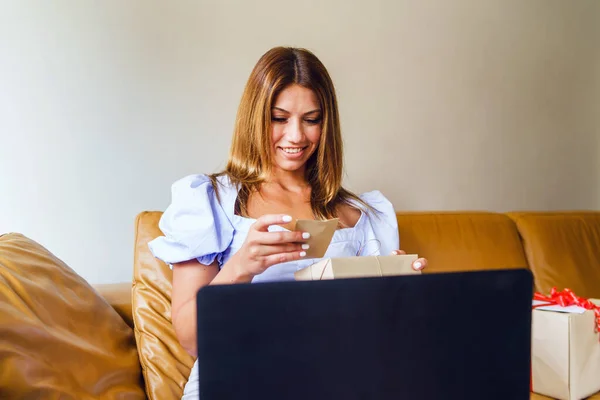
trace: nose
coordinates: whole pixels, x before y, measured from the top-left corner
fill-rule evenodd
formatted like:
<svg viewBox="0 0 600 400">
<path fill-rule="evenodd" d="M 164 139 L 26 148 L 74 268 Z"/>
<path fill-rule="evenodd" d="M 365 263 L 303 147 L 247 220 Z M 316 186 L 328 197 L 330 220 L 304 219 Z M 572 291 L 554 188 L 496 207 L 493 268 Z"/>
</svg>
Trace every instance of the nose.
<svg viewBox="0 0 600 400">
<path fill-rule="evenodd" d="M 291 143 L 298 143 L 302 142 L 304 138 L 304 134 L 302 124 L 298 119 L 294 118 L 295 119 L 290 119 L 289 123 L 286 126 L 285 135 L 287 140 Z"/>
</svg>

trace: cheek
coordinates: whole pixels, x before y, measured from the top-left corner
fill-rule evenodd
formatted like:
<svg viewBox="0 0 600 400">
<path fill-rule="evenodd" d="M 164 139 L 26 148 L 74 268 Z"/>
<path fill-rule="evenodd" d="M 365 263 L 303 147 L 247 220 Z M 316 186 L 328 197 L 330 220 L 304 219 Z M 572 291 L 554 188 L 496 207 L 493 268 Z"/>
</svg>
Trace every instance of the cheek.
<svg viewBox="0 0 600 400">
<path fill-rule="evenodd" d="M 307 137 L 310 142 L 316 145 L 318 144 L 320 139 L 322 130 L 320 126 L 312 126 L 308 128 L 307 128 L 305 132 L 306 137 Z"/>
<path fill-rule="evenodd" d="M 283 127 L 279 124 L 276 124 L 272 125 L 272 130 L 271 137 L 273 145 L 274 147 L 280 141 L 283 136 Z"/>
</svg>

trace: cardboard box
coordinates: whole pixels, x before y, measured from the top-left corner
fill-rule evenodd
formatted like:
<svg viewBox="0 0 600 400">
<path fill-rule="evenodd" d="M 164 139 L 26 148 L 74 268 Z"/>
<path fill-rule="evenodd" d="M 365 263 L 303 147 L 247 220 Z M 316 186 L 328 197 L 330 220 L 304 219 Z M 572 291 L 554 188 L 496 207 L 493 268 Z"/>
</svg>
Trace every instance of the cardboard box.
<svg viewBox="0 0 600 400">
<path fill-rule="evenodd" d="M 422 271 L 415 271 L 412 267 L 412 263 L 419 257 L 413 253 L 412 255 L 369 256 L 361 256 L 338 258 L 328 258 L 320 261 L 295 273 L 295 279 L 298 281 L 313 280 L 322 280 L 366 277 L 375 277 L 416 274 L 420 274 Z"/>
<path fill-rule="evenodd" d="M 574 306 L 566 307 L 550 306 L 533 309 L 532 316 L 532 387 L 533 392 L 561 400 L 576 400 L 583 399 L 600 391 L 600 338 L 596 328 L 596 316 L 593 310 L 587 310 Z M 595 304 L 600 305 L 600 300 L 590 300 Z"/>
</svg>

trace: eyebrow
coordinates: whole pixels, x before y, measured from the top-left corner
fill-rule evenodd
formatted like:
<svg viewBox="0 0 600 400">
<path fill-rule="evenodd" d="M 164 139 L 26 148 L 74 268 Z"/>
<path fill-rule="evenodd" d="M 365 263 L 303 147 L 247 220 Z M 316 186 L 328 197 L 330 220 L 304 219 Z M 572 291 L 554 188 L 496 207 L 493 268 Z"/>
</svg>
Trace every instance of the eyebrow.
<svg viewBox="0 0 600 400">
<path fill-rule="evenodd" d="M 315 109 L 305 113 L 303 114 L 306 115 L 312 114 L 317 112 L 321 112 L 321 109 Z M 290 112 L 282 108 L 278 107 L 273 107 L 274 110 L 278 110 L 287 113 L 289 113 Z"/>
</svg>

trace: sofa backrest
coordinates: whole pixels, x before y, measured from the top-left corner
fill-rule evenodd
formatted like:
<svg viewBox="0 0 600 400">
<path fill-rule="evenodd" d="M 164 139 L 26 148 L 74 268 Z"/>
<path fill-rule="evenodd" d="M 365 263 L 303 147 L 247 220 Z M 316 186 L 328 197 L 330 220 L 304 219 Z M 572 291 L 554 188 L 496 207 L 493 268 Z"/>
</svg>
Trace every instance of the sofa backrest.
<svg viewBox="0 0 600 400">
<path fill-rule="evenodd" d="M 459 271 L 487 270 L 527 268 L 528 265 L 515 223 L 507 216 L 499 213 L 483 212 L 398 212 L 397 216 L 400 239 L 400 247 L 408 253 L 416 253 L 428 259 L 428 266 L 424 273 L 454 272 Z"/>
<path fill-rule="evenodd" d="M 536 290 L 547 295 L 554 286 L 559 290 L 566 288 L 572 289 L 577 296 L 588 298 L 600 298 L 600 212 L 595 211 L 577 212 L 522 212 L 509 214 L 514 221 L 522 238 L 523 245 L 536 283 Z"/>
<path fill-rule="evenodd" d="M 570 287 L 580 296 L 600 297 L 600 213 L 519 213 L 507 214 L 487 212 L 398 212 L 400 247 L 408 253 L 416 253 L 428 259 L 429 263 L 426 273 L 519 268 L 530 268 L 535 276 L 536 290 L 547 293 L 552 286 Z M 180 399 L 194 361 L 179 344 L 172 326 L 170 310 L 172 272 L 167 265 L 153 257 L 148 247 L 148 242 L 161 235 L 158 224 L 162 211 L 141 212 L 137 217 L 135 230 L 134 279 L 132 299 L 135 334 L 149 399 Z"/>
</svg>

